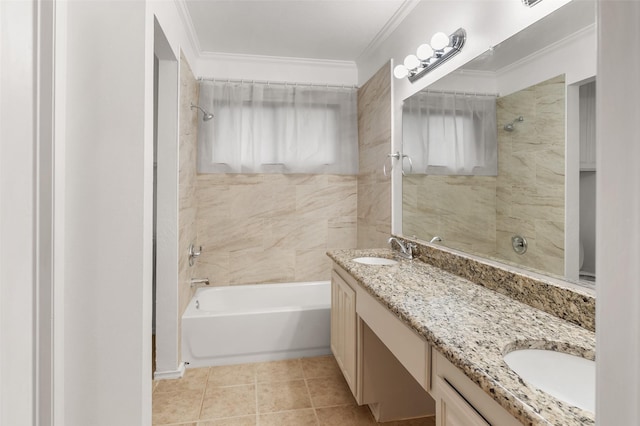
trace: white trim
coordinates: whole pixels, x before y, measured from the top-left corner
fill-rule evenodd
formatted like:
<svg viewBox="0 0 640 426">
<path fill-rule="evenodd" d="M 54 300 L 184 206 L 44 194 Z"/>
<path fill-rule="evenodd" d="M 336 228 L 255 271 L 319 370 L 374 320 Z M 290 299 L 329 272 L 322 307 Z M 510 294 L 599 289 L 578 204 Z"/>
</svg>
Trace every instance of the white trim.
<svg viewBox="0 0 640 426">
<path fill-rule="evenodd" d="M 55 1 L 54 56 L 54 133 L 53 164 L 53 273 L 52 318 L 53 348 L 52 353 L 53 385 L 53 426 L 65 426 L 65 279 L 65 262 L 66 208 L 65 204 L 66 194 L 66 121 L 67 87 L 67 29 L 68 3 L 64 1 Z"/>
<path fill-rule="evenodd" d="M 181 21 L 184 27 L 190 42 L 195 51 L 196 54 L 200 56 L 202 52 L 197 33 L 191 16 L 187 6 L 185 0 L 174 0 Z"/>
<path fill-rule="evenodd" d="M 182 378 L 186 370 L 185 362 L 180 362 L 177 370 L 159 371 L 154 372 L 154 380 L 158 380 L 177 379 Z"/>
<path fill-rule="evenodd" d="M 357 67 L 355 61 L 332 60 L 307 58 L 256 55 L 229 53 L 204 51 L 206 52 L 200 52 L 200 60 L 208 60 L 217 61 L 222 60 L 238 62 L 246 62 L 255 66 L 268 64 L 287 65 L 312 65 L 322 67 L 340 68 L 349 69 Z"/>
<path fill-rule="evenodd" d="M 405 0 L 403 3 L 389 19 L 363 51 L 356 57 L 356 62 L 361 58 L 369 55 L 380 47 L 420 2 L 420 0 Z"/>
<path fill-rule="evenodd" d="M 358 73 L 356 63 L 352 61 L 326 60 L 303 58 L 237 54 L 216 52 L 202 52 L 198 59 L 194 71 L 197 76 L 203 78 L 256 80 L 275 81 L 304 81 L 310 83 L 334 84 L 343 85 L 356 85 Z"/>
</svg>

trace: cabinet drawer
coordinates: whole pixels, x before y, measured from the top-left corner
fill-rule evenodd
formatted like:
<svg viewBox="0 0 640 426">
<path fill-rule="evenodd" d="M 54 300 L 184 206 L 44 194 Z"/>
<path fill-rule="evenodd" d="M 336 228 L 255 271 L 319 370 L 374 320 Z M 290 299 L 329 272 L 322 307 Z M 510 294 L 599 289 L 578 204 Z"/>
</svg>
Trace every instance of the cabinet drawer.
<svg viewBox="0 0 640 426">
<path fill-rule="evenodd" d="M 437 426 L 491 426 L 485 420 L 454 388 L 449 385 L 447 381 L 437 376 L 436 381 L 436 385 L 438 389 L 437 408 Z"/>
</svg>

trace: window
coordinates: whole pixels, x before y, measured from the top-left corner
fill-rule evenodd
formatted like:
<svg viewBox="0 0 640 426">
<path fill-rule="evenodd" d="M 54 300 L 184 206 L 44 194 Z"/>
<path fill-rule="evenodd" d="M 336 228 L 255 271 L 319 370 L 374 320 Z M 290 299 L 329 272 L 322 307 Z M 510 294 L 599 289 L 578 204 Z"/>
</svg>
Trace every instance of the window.
<svg viewBox="0 0 640 426">
<path fill-rule="evenodd" d="M 200 122 L 199 136 L 198 171 L 204 173 L 311 173 L 356 174 L 358 165 L 356 91 L 352 88 L 322 87 L 259 83 L 227 82 L 204 82 L 200 86 L 200 103 L 214 114 L 215 118 L 207 122 Z"/>
</svg>

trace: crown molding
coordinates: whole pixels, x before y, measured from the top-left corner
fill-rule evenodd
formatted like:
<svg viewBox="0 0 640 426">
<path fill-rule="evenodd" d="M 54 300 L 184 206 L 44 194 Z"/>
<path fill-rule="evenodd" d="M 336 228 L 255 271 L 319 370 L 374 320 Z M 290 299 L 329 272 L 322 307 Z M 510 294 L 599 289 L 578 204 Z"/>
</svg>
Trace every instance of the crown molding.
<svg viewBox="0 0 640 426">
<path fill-rule="evenodd" d="M 374 51 L 378 49 L 381 45 L 395 30 L 404 20 L 415 7 L 419 4 L 421 0 L 405 0 L 395 13 L 393 14 L 381 29 L 367 46 L 360 54 L 356 60 L 357 61 L 362 58 L 367 56 Z"/>
<path fill-rule="evenodd" d="M 202 53 L 201 48 L 197 34 L 196 30 L 185 0 L 174 0 L 178 13 L 186 31 L 187 35 L 196 55 L 201 55 Z"/>
<path fill-rule="evenodd" d="M 338 68 L 347 69 L 356 68 L 356 61 L 330 60 L 306 58 L 286 57 L 259 55 L 255 55 L 215 52 L 200 52 L 200 60 L 222 60 L 236 62 L 245 62 L 253 64 L 278 64 L 283 65 L 288 64 L 326 67 L 333 68 Z"/>
</svg>

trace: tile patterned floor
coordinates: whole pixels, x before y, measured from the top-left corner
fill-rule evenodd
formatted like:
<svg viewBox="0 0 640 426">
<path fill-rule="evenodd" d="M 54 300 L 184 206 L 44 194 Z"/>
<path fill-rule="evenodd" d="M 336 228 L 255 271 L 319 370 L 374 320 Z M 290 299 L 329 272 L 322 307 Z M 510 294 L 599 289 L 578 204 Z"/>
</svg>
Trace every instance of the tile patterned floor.
<svg viewBox="0 0 640 426">
<path fill-rule="evenodd" d="M 206 368 L 188 369 L 183 379 L 155 381 L 153 396 L 153 426 L 305 426 L 309 425 L 344 426 L 377 425 L 367 406 L 358 407 L 333 357 L 323 357 Z M 388 426 L 435 426 L 435 419 L 431 417 L 398 422 L 383 423 Z"/>
</svg>

